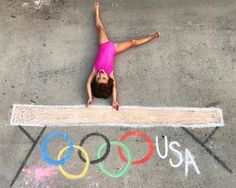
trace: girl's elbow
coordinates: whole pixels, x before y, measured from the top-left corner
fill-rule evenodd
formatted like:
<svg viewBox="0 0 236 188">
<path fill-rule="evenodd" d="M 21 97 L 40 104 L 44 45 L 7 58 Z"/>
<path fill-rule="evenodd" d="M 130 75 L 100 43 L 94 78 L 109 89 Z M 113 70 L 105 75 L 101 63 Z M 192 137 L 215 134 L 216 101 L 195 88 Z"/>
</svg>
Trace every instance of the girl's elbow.
<svg viewBox="0 0 236 188">
<path fill-rule="evenodd" d="M 89 83 L 87 83 L 86 86 L 87 89 L 90 89 L 91 88 L 91 84 Z"/>
<path fill-rule="evenodd" d="M 86 85 L 89 86 L 91 85 L 91 82 L 87 81 Z"/>
</svg>

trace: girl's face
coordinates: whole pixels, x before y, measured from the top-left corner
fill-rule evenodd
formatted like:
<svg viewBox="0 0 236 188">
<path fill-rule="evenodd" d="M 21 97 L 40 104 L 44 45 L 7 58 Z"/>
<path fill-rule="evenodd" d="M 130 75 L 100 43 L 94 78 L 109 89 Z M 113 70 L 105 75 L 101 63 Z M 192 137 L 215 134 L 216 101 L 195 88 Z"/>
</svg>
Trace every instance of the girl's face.
<svg viewBox="0 0 236 188">
<path fill-rule="evenodd" d="M 105 71 L 104 70 L 100 70 L 96 75 L 96 82 L 100 84 L 102 83 L 107 84 L 109 79 L 109 78 Z"/>
</svg>

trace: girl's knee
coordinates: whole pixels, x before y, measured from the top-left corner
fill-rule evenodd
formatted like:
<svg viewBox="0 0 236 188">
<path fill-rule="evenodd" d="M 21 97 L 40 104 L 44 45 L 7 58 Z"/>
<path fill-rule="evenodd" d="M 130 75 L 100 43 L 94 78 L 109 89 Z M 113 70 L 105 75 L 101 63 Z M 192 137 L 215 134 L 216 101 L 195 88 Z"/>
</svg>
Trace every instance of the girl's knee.
<svg viewBox="0 0 236 188">
<path fill-rule="evenodd" d="M 96 26 L 99 31 L 104 31 L 104 29 L 102 25 L 101 24 L 97 24 Z"/>
<path fill-rule="evenodd" d="M 132 39 L 128 42 L 130 42 L 130 45 L 131 47 L 136 46 L 136 40 L 134 39 Z"/>
</svg>

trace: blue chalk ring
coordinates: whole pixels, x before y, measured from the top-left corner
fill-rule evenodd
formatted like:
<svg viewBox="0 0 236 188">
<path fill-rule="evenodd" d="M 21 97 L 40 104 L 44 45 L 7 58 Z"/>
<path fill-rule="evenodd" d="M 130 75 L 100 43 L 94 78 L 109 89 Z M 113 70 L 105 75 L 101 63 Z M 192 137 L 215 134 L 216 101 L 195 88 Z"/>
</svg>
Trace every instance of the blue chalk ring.
<svg viewBox="0 0 236 188">
<path fill-rule="evenodd" d="M 64 165 L 69 159 L 71 155 L 73 152 L 73 145 L 74 145 L 72 140 L 69 135 L 64 132 L 55 132 L 48 134 L 44 140 L 43 140 L 41 148 L 41 153 L 42 157 L 45 161 L 46 162 L 51 165 L 56 165 L 56 166 L 60 165 Z M 47 146 L 49 142 L 50 141 L 55 137 L 59 137 L 57 136 L 62 136 L 68 143 L 69 147 L 64 157 L 60 160 L 54 160 L 49 157 L 47 151 Z"/>
</svg>

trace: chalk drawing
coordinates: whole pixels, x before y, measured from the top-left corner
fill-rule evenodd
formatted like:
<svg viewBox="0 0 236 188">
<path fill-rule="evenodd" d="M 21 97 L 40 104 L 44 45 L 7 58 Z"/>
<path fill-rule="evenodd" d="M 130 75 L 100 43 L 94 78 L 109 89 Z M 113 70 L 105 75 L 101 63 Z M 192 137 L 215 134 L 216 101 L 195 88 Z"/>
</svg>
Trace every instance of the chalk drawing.
<svg viewBox="0 0 236 188">
<path fill-rule="evenodd" d="M 53 166 L 48 166 L 44 167 L 33 167 L 23 168 L 22 171 L 25 175 L 23 179 L 23 183 L 24 182 L 26 186 L 34 187 L 38 187 L 41 185 L 46 183 L 48 187 L 49 184 L 51 184 L 51 181 L 49 181 L 51 178 L 57 175 L 59 171 L 57 167 Z"/>
<path fill-rule="evenodd" d="M 110 126 L 115 127 L 119 126 L 128 127 L 155 127 L 159 126 L 180 127 L 192 127 L 196 128 L 209 127 L 215 127 L 224 126 L 222 111 L 218 108 L 192 108 L 170 107 L 156 107 L 134 106 L 123 106 L 119 108 L 119 112 L 115 110 L 110 106 L 95 105 L 88 108 L 84 105 L 36 105 L 14 104 L 13 106 L 10 124 L 14 126 L 47 126 L 104 126 Z M 102 117 L 106 113 L 106 118 Z"/>
<path fill-rule="evenodd" d="M 184 161 L 183 156 L 183 155 L 175 146 L 179 147 L 177 148 L 181 147 L 180 143 L 179 143 L 176 141 L 171 141 L 168 148 L 168 140 L 166 136 L 164 136 L 165 140 L 165 153 L 163 156 L 160 152 L 159 145 L 158 136 L 156 136 L 156 149 L 158 156 L 162 159 L 166 159 L 168 155 L 168 150 L 172 151 L 175 156 L 179 159 L 177 163 L 174 163 L 172 158 L 169 159 L 169 162 L 172 167 L 177 168 L 181 166 Z M 195 170 L 197 174 L 200 174 L 200 171 L 198 167 L 197 166 L 196 161 L 195 163 L 194 158 L 188 149 L 186 147 L 185 152 L 185 176 L 189 175 L 188 174 L 188 167 L 190 164 L 193 165 Z"/>
<path fill-rule="evenodd" d="M 44 140 L 42 144 L 41 150 L 41 154 L 43 158 L 48 164 L 55 165 L 60 165 L 65 164 L 65 162 L 69 160 L 70 157 L 73 152 L 73 142 L 69 135 L 64 132 L 54 132 L 52 133 L 47 135 L 47 136 Z M 66 141 L 67 141 L 69 145 L 69 149 L 68 149 L 66 154 L 62 159 L 58 160 L 54 160 L 49 157 L 47 153 L 47 146 L 50 140 L 51 140 L 55 137 L 57 137 L 60 136 L 64 137 Z"/>
<path fill-rule="evenodd" d="M 174 164 L 172 159 L 170 157 L 169 161 L 172 167 L 176 168 L 180 166 L 181 166 L 181 165 L 183 162 L 183 158 L 181 152 L 180 152 L 176 149 L 174 147 L 175 144 L 177 147 L 180 147 L 180 145 L 177 141 L 173 141 L 171 142 L 170 142 L 169 146 L 170 150 L 174 151 L 172 152 L 176 152 L 176 153 L 179 157 L 179 162 L 176 164 Z"/>
<path fill-rule="evenodd" d="M 207 140 L 203 143 L 184 127 L 190 128 L 191 127 L 197 128 L 208 127 L 220 127 L 224 125 L 222 110 L 218 108 L 193 108 L 171 107 L 126 106 L 122 106 L 119 112 L 115 111 L 109 106 L 94 105 L 87 108 L 83 105 L 56 105 L 52 106 L 48 105 L 34 105 L 14 104 L 13 106 L 10 124 L 14 126 L 18 126 L 22 131 L 32 142 L 32 146 L 19 168 L 10 185 L 11 186 L 14 184 L 30 155 L 47 126 L 111 126 L 115 127 L 119 126 L 130 127 L 153 127 L 162 126 L 181 127 L 196 141 L 203 146 L 208 153 L 223 167 L 232 174 L 232 170 L 217 156 L 204 144 L 206 143 L 214 133 L 211 134 Z M 177 156 L 179 160 L 177 163 L 174 159 L 169 159 L 170 166 L 177 168 L 183 163 L 183 160 L 187 160 L 185 168 L 185 176 L 188 176 L 189 166 L 193 166 L 195 171 L 200 175 L 200 172 L 194 159 L 189 150 L 185 150 L 185 159 L 180 154 L 176 146 L 181 147 L 174 142 L 171 142 L 168 148 L 168 141 L 165 135 L 165 149 L 164 154 L 161 154 L 158 141 L 158 135 L 156 138 L 156 147 L 157 155 L 162 159 L 167 158 L 169 149 Z M 86 111 L 90 113 L 98 115 L 98 117 L 103 117 L 96 113 L 107 111 L 110 117 L 119 117 L 122 110 L 124 115 L 121 119 L 127 120 L 126 117 L 136 113 L 136 115 L 131 122 L 122 122 L 111 119 L 111 121 L 107 123 L 100 122 L 96 125 L 97 119 L 95 118 L 93 122 L 84 122 L 80 122 L 81 117 L 79 115 L 78 111 L 82 112 Z M 28 132 L 23 129 L 22 126 L 42 126 L 44 127 L 36 139 L 33 139 Z M 137 117 L 144 114 L 140 112 L 148 111 L 148 113 L 157 111 L 156 110 L 163 114 L 164 111 L 164 116 L 155 123 L 152 118 L 159 117 L 155 112 L 151 117 L 147 114 L 137 121 Z M 107 156 L 109 152 L 105 152 L 107 155 L 101 156 L 101 159 L 90 160 L 91 165 L 95 160 L 99 163 L 104 160 Z M 70 122 L 58 122 L 57 120 L 62 120 L 65 118 L 60 118 L 60 115 L 67 115 L 66 119 Z M 149 155 L 153 144 L 150 140 L 149 147 L 150 145 L 148 159 L 154 154 Z M 67 152 L 70 152 L 74 145 L 70 142 Z M 124 156 L 118 152 L 121 159 L 125 161 L 127 156 Z M 174 112 L 175 116 L 174 118 L 170 113 L 169 115 L 169 111 Z M 185 113 L 187 113 L 192 118 L 186 118 Z M 86 117 L 90 120 L 90 116 L 83 115 Z M 71 113 L 63 113 L 64 110 Z M 172 117 L 171 121 L 167 117 Z M 108 141 L 107 143 L 107 151 L 108 151 Z M 54 120 L 51 122 L 47 121 L 49 120 Z M 45 150 L 46 156 L 48 152 Z M 84 163 L 86 161 L 81 158 Z M 69 121 L 74 120 L 74 123 Z M 58 160 L 53 161 L 58 163 Z M 68 160 L 69 159 L 70 155 L 68 155 Z M 49 141 L 45 144 L 47 145 Z"/>
<path fill-rule="evenodd" d="M 54 174 L 57 174 L 58 169 L 54 167 L 46 167 L 44 168 L 36 168 L 34 171 L 36 181 L 37 180 L 43 180 L 44 178 L 45 177 L 49 177 Z"/>
<path fill-rule="evenodd" d="M 22 6 L 25 8 L 33 8 L 37 10 L 42 8 L 43 7 L 49 7 L 51 4 L 51 0 L 30 0 L 30 1 L 22 3 Z"/>
<path fill-rule="evenodd" d="M 196 162 L 194 160 L 192 155 L 188 149 L 186 147 L 185 152 L 185 176 L 189 175 L 188 174 L 188 169 L 189 165 L 193 165 L 194 168 L 198 175 L 199 173 L 200 175 L 200 172 L 197 165 L 196 166 Z"/>
<path fill-rule="evenodd" d="M 165 159 L 167 157 L 168 153 L 168 140 L 166 136 L 164 136 L 165 142 L 165 148 L 164 146 L 165 150 L 164 155 L 162 155 L 160 151 L 159 146 L 158 136 L 156 136 L 156 142 L 155 146 L 156 144 L 156 149 L 157 153 L 161 159 Z"/>
<path fill-rule="evenodd" d="M 82 138 L 82 139 L 79 145 L 82 146 L 84 144 L 85 140 L 92 136 L 97 136 L 101 137 L 105 140 L 106 144 L 106 150 L 104 154 L 101 158 L 94 160 L 90 161 L 90 164 L 95 164 L 100 162 L 104 160 L 105 160 L 108 155 L 110 151 L 110 143 L 108 138 L 104 135 L 100 133 L 96 132 L 92 133 L 91 133 Z M 82 155 L 80 150 L 78 150 L 78 154 L 80 158 L 84 163 L 85 161 L 85 160 Z"/>
<path fill-rule="evenodd" d="M 144 133 L 142 133 L 138 131 L 128 131 L 128 132 L 124 134 L 124 135 L 120 137 L 119 141 L 122 142 L 126 139 L 131 136 L 138 136 L 144 139 L 149 145 L 149 150 L 146 154 L 142 159 L 138 160 L 132 162 L 133 165 L 137 165 L 145 163 L 150 159 L 153 154 L 155 146 L 152 140 L 149 136 Z M 124 155 L 123 156 L 122 149 L 120 148 L 118 148 L 118 152 L 120 157 L 123 161 L 127 162 L 127 160 Z"/>
<path fill-rule="evenodd" d="M 81 151 L 83 154 L 85 158 L 85 166 L 83 170 L 80 174 L 77 175 L 71 174 L 65 171 L 61 165 L 59 165 L 59 169 L 60 171 L 66 178 L 74 180 L 77 179 L 83 178 L 86 174 L 88 170 L 89 166 L 90 163 L 88 154 L 86 150 L 80 146 L 76 145 L 73 145 L 73 148 Z M 58 157 L 58 161 L 60 161 L 61 157 L 64 152 L 65 151 L 69 149 L 70 147 L 71 146 L 67 146 L 63 148 L 59 153 L 57 159 Z"/>
<path fill-rule="evenodd" d="M 130 167 L 132 163 L 131 159 L 131 154 L 127 146 L 124 144 L 120 142 L 115 141 L 111 141 L 112 146 L 113 145 L 117 145 L 121 147 L 125 152 L 127 156 L 127 162 L 126 166 L 122 169 L 121 170 L 121 171 L 117 173 L 113 173 L 113 174 L 109 172 L 103 167 L 102 163 L 100 163 L 98 164 L 101 171 L 103 173 L 108 176 L 115 178 L 118 178 L 123 176 L 128 172 L 129 168 Z M 101 152 L 102 150 L 105 146 L 105 144 L 104 144 L 100 146 L 97 153 L 97 157 L 98 159 L 101 155 Z"/>
<path fill-rule="evenodd" d="M 119 178 L 123 176 L 128 173 L 129 167 L 132 165 L 138 165 L 143 164 L 149 161 L 154 152 L 155 146 L 156 144 L 156 149 L 157 153 L 161 159 L 166 159 L 168 155 L 168 150 L 172 151 L 179 159 L 177 163 L 174 163 L 172 158 L 169 159 L 169 162 L 172 167 L 177 168 L 181 166 L 185 158 L 185 176 L 187 177 L 190 165 L 193 166 L 197 174 L 200 174 L 200 171 L 193 157 L 188 148 L 185 149 L 185 157 L 183 160 L 182 154 L 176 147 L 180 148 L 180 144 L 176 141 L 171 141 L 168 148 L 168 138 L 164 135 L 165 141 L 165 154 L 163 155 L 160 154 L 158 137 L 156 134 L 156 142 L 155 144 L 149 136 L 144 133 L 135 130 L 131 130 L 126 133 L 119 138 L 119 141 L 111 141 L 103 134 L 95 132 L 96 133 L 91 133 L 82 138 L 80 145 L 71 145 L 73 142 L 69 135 L 64 132 L 53 132 L 48 134 L 45 138 L 42 143 L 41 151 L 42 157 L 48 164 L 54 165 L 58 167 L 60 171 L 66 178 L 74 180 L 79 179 L 85 177 L 88 170 L 90 164 L 96 164 L 97 162 L 99 168 L 102 173 L 110 177 L 115 178 Z M 132 162 L 132 156 L 129 149 L 123 142 L 130 136 L 137 136 L 143 138 L 149 145 L 149 149 L 145 156 L 138 160 Z M 78 175 L 71 174 L 65 171 L 62 166 L 64 164 L 69 160 L 71 153 L 66 155 L 66 160 L 64 156 L 63 164 L 61 157 L 65 151 L 70 149 L 73 153 L 73 148 L 80 151 L 78 154 L 80 157 L 81 161 L 85 162 L 85 166 L 82 172 Z M 118 145 L 118 155 L 122 161 L 126 162 L 126 164 L 119 172 L 115 173 L 110 173 L 103 167 L 102 163 L 110 153 L 110 145 Z M 46 152 L 48 142 L 55 136 L 62 136 L 68 141 L 69 145 L 63 148 L 59 153 L 56 160 L 51 160 L 51 159 Z M 82 147 L 85 140 L 92 136 L 100 136 L 105 139 L 105 143 L 101 144 L 98 149 L 96 155 L 97 159 L 90 161 L 90 160 L 85 148 Z M 106 152 L 101 156 L 102 151 L 106 146 Z M 123 154 L 123 150 L 125 151 L 125 155 Z"/>
</svg>

